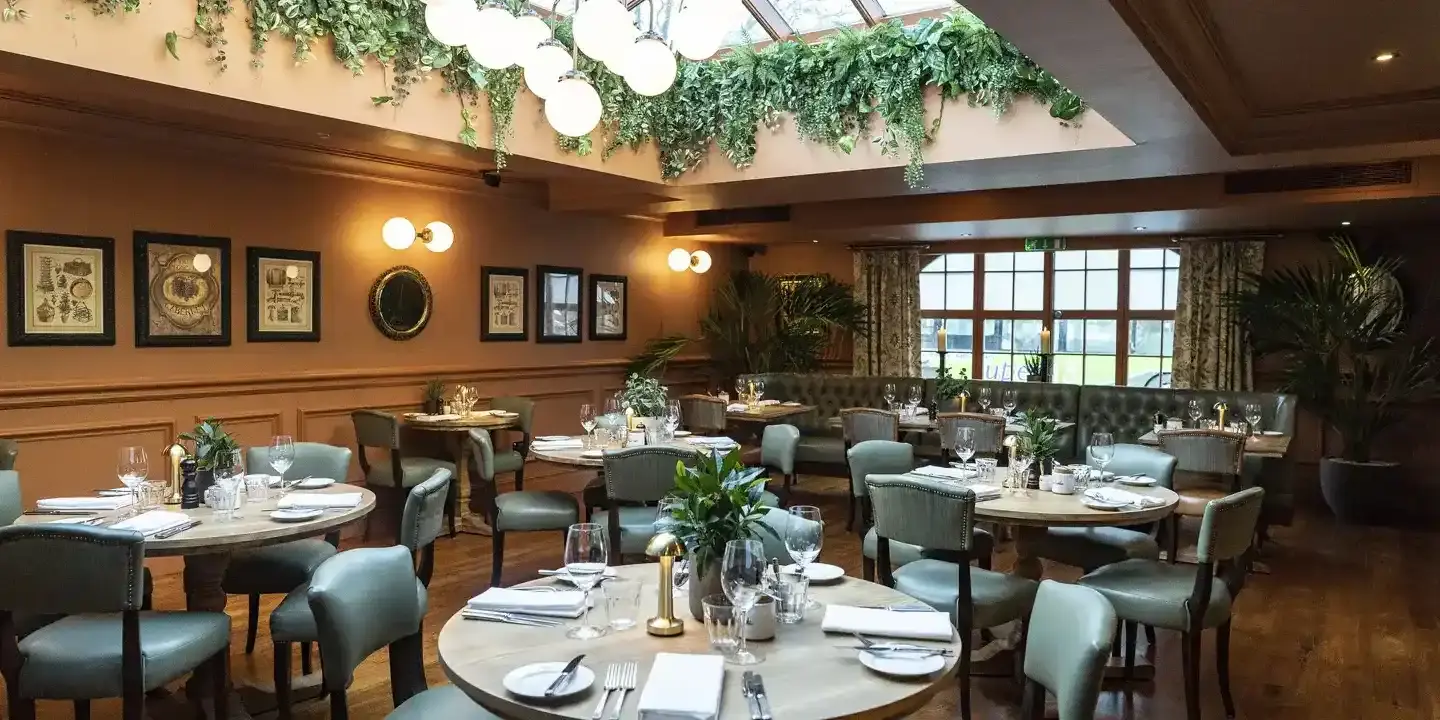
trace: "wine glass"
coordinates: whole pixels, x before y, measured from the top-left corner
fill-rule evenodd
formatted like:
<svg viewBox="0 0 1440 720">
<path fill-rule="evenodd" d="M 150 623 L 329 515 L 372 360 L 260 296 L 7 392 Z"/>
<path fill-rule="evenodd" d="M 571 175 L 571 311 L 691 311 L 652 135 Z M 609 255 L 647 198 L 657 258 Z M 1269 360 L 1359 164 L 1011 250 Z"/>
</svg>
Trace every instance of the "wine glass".
<svg viewBox="0 0 1440 720">
<path fill-rule="evenodd" d="M 612 395 L 606 399 L 604 407 L 604 414 L 609 415 L 618 415 L 623 414 L 623 410 L 621 401 L 618 395 Z"/>
<path fill-rule="evenodd" d="M 1089 453 L 1091 457 L 1099 467 L 1099 479 L 1101 483 L 1109 482 L 1112 478 L 1105 475 L 1105 469 L 1113 458 L 1114 450 L 1114 441 L 1111 433 L 1099 432 L 1091 435 Z"/>
<path fill-rule="evenodd" d="M 761 663 L 764 658 L 748 651 L 743 629 L 748 623 L 748 617 L 764 590 L 767 561 L 762 542 L 754 539 L 742 539 L 727 542 L 722 559 L 721 572 L 722 590 L 740 616 L 741 633 L 738 648 L 734 654 L 726 658 L 727 662 L 739 665 L 749 665 Z"/>
<path fill-rule="evenodd" d="M 289 488 L 284 475 L 294 463 L 296 453 L 293 438 L 289 435 L 278 435 L 273 437 L 268 454 L 268 460 L 273 470 L 277 473 L 282 496 Z"/>
<path fill-rule="evenodd" d="M 883 391 L 882 395 L 885 401 L 887 410 L 893 409 L 894 401 L 896 394 L 896 386 L 892 383 L 888 383 L 883 386 Z"/>
<path fill-rule="evenodd" d="M 962 468 L 968 466 L 969 462 L 976 452 L 974 429 L 969 427 L 958 427 L 956 442 L 956 451 L 962 462 Z"/>
<path fill-rule="evenodd" d="M 765 394 L 765 383 L 763 379 L 758 379 L 753 381 L 754 395 L 753 401 L 758 404 Z"/>
<path fill-rule="evenodd" d="M 992 400 L 991 390 L 987 387 L 982 387 L 979 391 L 979 401 L 983 412 L 988 414 Z"/>
<path fill-rule="evenodd" d="M 140 510 L 141 490 L 148 476 L 148 458 L 145 448 L 141 446 L 127 446 L 120 450 L 117 463 L 117 476 L 119 480 L 126 488 L 130 490 L 132 501 L 129 514 Z"/>
<path fill-rule="evenodd" d="M 1244 412 L 1245 418 L 1250 428 L 1251 435 L 1256 435 L 1259 431 L 1262 418 L 1261 406 L 1257 403 L 1247 403 L 1244 407 Z"/>
<path fill-rule="evenodd" d="M 803 576 L 808 565 L 817 559 L 823 545 L 823 522 L 821 510 L 816 506 L 801 505 L 790 507 L 784 539 L 786 549 Z M 809 598 L 804 609 L 819 608 L 819 602 Z"/>
<path fill-rule="evenodd" d="M 1191 419 L 1192 427 L 1199 427 L 1199 418 L 1201 417 L 1202 413 L 1200 402 L 1192 399 L 1187 403 L 1188 415 Z"/>
<path fill-rule="evenodd" d="M 918 385 L 913 385 L 909 388 L 908 397 L 908 403 L 912 416 L 922 402 L 922 388 Z"/>
<path fill-rule="evenodd" d="M 587 445 L 590 443 L 592 434 L 596 426 L 597 422 L 594 406 L 589 403 L 582 403 L 580 410 L 580 415 L 581 425 L 586 435 L 585 440 Z"/>
<path fill-rule="evenodd" d="M 743 379 L 737 377 L 734 384 L 736 402 L 741 403 L 748 403 L 746 384 Z"/>
<path fill-rule="evenodd" d="M 567 533 L 564 556 L 566 574 L 571 583 L 583 591 L 585 596 L 584 613 L 581 624 L 570 629 L 567 633 L 568 638 L 585 640 L 597 638 L 604 634 L 604 629 L 592 625 L 589 618 L 590 606 L 590 592 L 602 579 L 607 566 L 608 558 L 606 528 L 602 525 L 594 523 L 578 523 L 570 526 Z"/>
<path fill-rule="evenodd" d="M 664 420 L 666 431 L 667 439 L 673 439 L 676 431 L 681 424 L 682 414 L 681 406 L 678 399 L 672 399 L 667 402 L 666 414 Z"/>
<path fill-rule="evenodd" d="M 1018 396 L 1016 390 L 1005 390 L 1002 394 L 1002 404 L 1006 411 L 1007 417 L 1013 417 L 1017 406 Z"/>
</svg>

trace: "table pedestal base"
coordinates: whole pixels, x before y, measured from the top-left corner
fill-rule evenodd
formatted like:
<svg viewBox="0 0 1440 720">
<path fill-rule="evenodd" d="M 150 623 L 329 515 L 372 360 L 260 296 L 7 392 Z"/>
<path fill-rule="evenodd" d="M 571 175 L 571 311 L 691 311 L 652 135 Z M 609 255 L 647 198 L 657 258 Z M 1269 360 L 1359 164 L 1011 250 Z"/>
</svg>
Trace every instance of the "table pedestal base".
<svg viewBox="0 0 1440 720">
<path fill-rule="evenodd" d="M 458 489 L 457 516 L 456 521 L 458 532 L 483 536 L 493 536 L 493 529 L 483 514 L 472 509 L 472 502 L 474 495 L 469 476 L 469 464 L 466 449 L 469 433 L 449 433 L 456 469 L 456 476 L 454 480 Z"/>
</svg>

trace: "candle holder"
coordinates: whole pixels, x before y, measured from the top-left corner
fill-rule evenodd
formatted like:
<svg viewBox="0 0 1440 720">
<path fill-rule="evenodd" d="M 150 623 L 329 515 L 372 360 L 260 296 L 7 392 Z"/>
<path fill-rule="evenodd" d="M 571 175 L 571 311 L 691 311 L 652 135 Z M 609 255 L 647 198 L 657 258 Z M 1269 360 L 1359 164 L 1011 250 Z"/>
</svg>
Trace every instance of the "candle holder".
<svg viewBox="0 0 1440 720">
<path fill-rule="evenodd" d="M 657 606 L 657 616 L 649 619 L 646 623 L 647 634 L 663 637 L 674 637 L 684 633 L 684 623 L 674 616 L 674 598 L 673 567 L 674 559 L 683 553 L 683 546 L 676 536 L 667 532 L 661 532 L 652 537 L 647 546 L 646 551 L 647 556 L 659 558 L 659 574 Z M 692 582 L 698 582 L 698 578 L 692 578 Z"/>
</svg>

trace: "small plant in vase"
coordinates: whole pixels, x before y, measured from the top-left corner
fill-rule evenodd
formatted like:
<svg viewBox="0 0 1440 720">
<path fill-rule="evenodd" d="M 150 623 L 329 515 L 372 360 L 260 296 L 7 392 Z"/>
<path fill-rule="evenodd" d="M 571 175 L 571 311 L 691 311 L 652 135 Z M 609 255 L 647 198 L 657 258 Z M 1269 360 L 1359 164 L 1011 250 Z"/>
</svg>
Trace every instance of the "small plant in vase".
<svg viewBox="0 0 1440 720">
<path fill-rule="evenodd" d="M 938 411 L 943 412 L 955 411 L 960 409 L 959 398 L 962 393 L 968 393 L 970 382 L 967 371 L 962 368 L 958 371 L 958 376 L 951 376 L 949 368 L 942 368 L 937 372 L 935 398 Z"/>
<path fill-rule="evenodd" d="M 1043 474 L 1047 463 L 1053 467 L 1054 458 L 1059 454 L 1060 446 L 1058 420 L 1042 412 L 1020 413 L 1018 420 L 1023 427 L 1022 431 L 1017 434 L 1015 448 L 1017 455 L 1031 459 L 1028 482 L 1033 481 L 1037 484 L 1039 477 Z"/>
<path fill-rule="evenodd" d="M 234 437 L 225 431 L 220 421 L 213 418 L 208 418 L 195 426 L 191 432 L 180 434 L 179 439 L 191 442 L 193 446 L 193 453 L 197 466 L 197 484 L 201 495 L 214 481 L 214 472 L 222 462 L 236 462 L 241 448 Z"/>
<path fill-rule="evenodd" d="M 1033 382 L 1041 382 L 1045 381 L 1043 363 L 1041 356 L 1037 355 L 1030 355 L 1025 358 L 1024 364 L 1027 380 Z"/>
<path fill-rule="evenodd" d="M 658 380 L 638 374 L 630 374 L 627 379 L 625 387 L 620 394 L 621 407 L 628 410 L 637 423 L 645 424 L 647 435 L 664 427 L 663 418 L 666 414 L 668 402 L 668 391 Z"/>
<path fill-rule="evenodd" d="M 422 410 L 428 414 L 440 414 L 443 410 L 445 391 L 445 386 L 440 379 L 436 378 L 425 382 L 422 401 Z"/>
</svg>

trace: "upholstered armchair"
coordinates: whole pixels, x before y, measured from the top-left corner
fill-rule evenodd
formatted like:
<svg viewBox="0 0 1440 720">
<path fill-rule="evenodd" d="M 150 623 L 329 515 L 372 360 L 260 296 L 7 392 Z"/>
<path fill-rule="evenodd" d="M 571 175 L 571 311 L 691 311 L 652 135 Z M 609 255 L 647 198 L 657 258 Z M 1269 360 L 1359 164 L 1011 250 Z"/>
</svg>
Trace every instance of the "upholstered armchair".
<svg viewBox="0 0 1440 720">
<path fill-rule="evenodd" d="M 18 472 L 11 470 L 0 470 L 0 527 L 11 525 L 22 515 L 23 509 Z"/>
<path fill-rule="evenodd" d="M 954 412 L 937 414 L 937 419 L 942 461 L 948 462 L 953 458 L 957 458 L 956 447 L 961 430 L 967 428 L 973 432 L 976 457 L 998 457 L 1002 454 L 1006 423 L 1004 418 L 990 414 Z"/>
<path fill-rule="evenodd" d="M 5 471 L 14 470 L 16 460 L 18 456 L 19 448 L 18 442 L 8 439 L 0 438 L 0 471 Z"/>
<path fill-rule="evenodd" d="M 471 430 L 469 440 L 475 479 L 492 491 L 485 494 L 489 503 L 488 514 L 493 518 L 491 587 L 500 587 L 506 535 L 513 532 L 552 531 L 564 532 L 571 525 L 579 522 L 579 503 L 573 495 L 558 491 L 515 490 L 501 494 L 495 487 L 495 454 L 489 433 L 483 430 Z"/>
<path fill-rule="evenodd" d="M 607 515 L 595 521 L 607 528 L 612 564 L 623 564 L 619 559 L 626 555 L 643 555 L 649 540 L 654 534 L 654 523 L 657 511 L 654 505 L 674 489 L 677 462 L 693 465 L 698 458 L 698 450 L 671 446 L 640 446 L 604 453 L 603 475 L 608 502 Z"/>
<path fill-rule="evenodd" d="M 399 518 L 410 488 L 430 478 L 436 470 L 447 469 L 454 478 L 457 470 L 453 462 L 427 457 L 409 457 L 402 454 L 400 424 L 394 415 L 373 410 L 360 410 L 352 413 L 352 420 L 357 438 L 358 458 L 366 485 L 379 494 L 388 494 L 394 504 L 395 518 Z M 458 486 L 452 482 L 447 511 L 450 535 L 454 536 L 458 501 Z M 386 455 L 380 462 L 372 464 L 366 452 L 366 448 L 375 448 L 385 451 Z M 367 517 L 364 539 L 369 540 L 371 522 Z"/>
<path fill-rule="evenodd" d="M 796 468 L 796 455 L 801 436 L 799 429 L 793 425 L 783 424 L 767 425 L 762 432 L 759 460 L 759 464 L 772 472 L 778 472 L 781 476 L 781 489 L 787 505 L 790 491 L 797 481 Z"/>
<path fill-rule="evenodd" d="M 1028 625 L 1023 665 L 1026 684 L 1021 716 L 1023 720 L 1041 720 L 1045 714 L 1046 690 L 1056 696 L 1059 720 L 1093 720 L 1117 622 L 1115 611 L 1103 595 L 1086 587 L 1047 580 L 1040 582 Z"/>
<path fill-rule="evenodd" d="M 702 435 L 723 435 L 726 429 L 726 404 L 715 398 L 695 396 L 686 396 L 679 399 L 681 407 L 681 420 L 686 430 Z"/>
<path fill-rule="evenodd" d="M 1189 429 L 1185 430 L 1165 430 L 1158 434 L 1160 451 L 1176 457 L 1176 477 L 1172 487 L 1180 497 L 1171 524 L 1169 551 L 1171 563 L 1177 560 L 1179 536 L 1183 518 L 1200 518 L 1210 501 L 1223 497 L 1246 486 L 1252 478 L 1246 478 L 1244 472 L 1245 436 L 1220 430 Z"/>
<path fill-rule="evenodd" d="M 859 486 L 854 481 L 855 474 L 848 466 L 851 449 L 860 443 L 875 440 L 899 442 L 899 415 L 895 412 L 865 407 L 840 409 L 839 415 L 846 454 L 847 471 L 852 478 L 849 495 L 847 529 L 854 529 L 856 525 L 856 514 L 861 502 L 861 497 L 864 491 L 862 475 Z"/>
<path fill-rule="evenodd" d="M 528 456 L 528 448 L 532 438 L 532 433 L 535 403 L 532 399 L 524 397 L 503 397 L 495 397 L 490 403 L 491 409 L 512 412 L 518 414 L 517 423 L 522 438 L 507 448 L 496 448 L 494 473 L 498 475 L 508 472 L 514 472 L 515 490 L 523 490 L 525 462 Z"/>
</svg>

